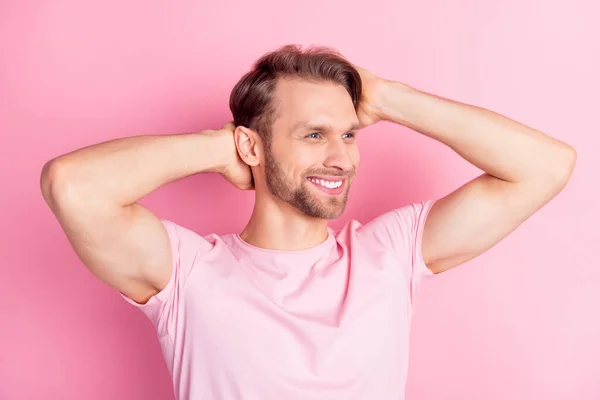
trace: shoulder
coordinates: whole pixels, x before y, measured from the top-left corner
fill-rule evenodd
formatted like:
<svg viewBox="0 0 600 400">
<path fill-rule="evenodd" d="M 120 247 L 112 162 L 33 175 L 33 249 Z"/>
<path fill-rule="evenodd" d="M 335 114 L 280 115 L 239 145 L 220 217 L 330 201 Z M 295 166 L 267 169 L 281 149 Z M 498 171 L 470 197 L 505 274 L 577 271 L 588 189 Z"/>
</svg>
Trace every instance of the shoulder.
<svg viewBox="0 0 600 400">
<path fill-rule="evenodd" d="M 435 202 L 433 199 L 424 201 L 407 204 L 398 208 L 394 208 L 379 215 L 363 225 L 358 225 L 357 233 L 366 237 L 373 236 L 380 237 L 393 236 L 396 238 L 409 238 L 422 228 L 431 208 Z"/>
<path fill-rule="evenodd" d="M 168 219 L 160 219 L 168 234 L 174 261 L 178 259 L 195 258 L 219 248 L 227 245 L 230 240 L 228 238 L 232 235 L 222 235 L 215 233 L 202 234 L 192 227 L 185 226 Z"/>
<path fill-rule="evenodd" d="M 390 252 L 397 257 L 405 258 L 415 254 L 420 254 L 420 250 L 425 223 L 429 213 L 435 201 L 430 200 L 407 204 L 380 214 L 366 223 L 353 219 L 346 223 L 336 234 L 337 241 L 344 246 L 366 249 L 369 253 Z"/>
</svg>

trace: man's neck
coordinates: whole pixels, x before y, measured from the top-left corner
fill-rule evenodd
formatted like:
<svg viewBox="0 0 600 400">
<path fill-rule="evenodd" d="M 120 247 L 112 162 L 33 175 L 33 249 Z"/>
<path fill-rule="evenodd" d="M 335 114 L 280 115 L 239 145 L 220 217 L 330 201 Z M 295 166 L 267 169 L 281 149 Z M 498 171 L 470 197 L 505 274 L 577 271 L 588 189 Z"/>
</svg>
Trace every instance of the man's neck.
<svg viewBox="0 0 600 400">
<path fill-rule="evenodd" d="M 245 228 L 239 236 L 246 242 L 256 247 L 273 250 L 307 250 L 322 243 L 328 238 L 328 221 L 309 217 L 287 204 L 271 201 L 260 201 L 256 200 L 251 218 Z"/>
</svg>

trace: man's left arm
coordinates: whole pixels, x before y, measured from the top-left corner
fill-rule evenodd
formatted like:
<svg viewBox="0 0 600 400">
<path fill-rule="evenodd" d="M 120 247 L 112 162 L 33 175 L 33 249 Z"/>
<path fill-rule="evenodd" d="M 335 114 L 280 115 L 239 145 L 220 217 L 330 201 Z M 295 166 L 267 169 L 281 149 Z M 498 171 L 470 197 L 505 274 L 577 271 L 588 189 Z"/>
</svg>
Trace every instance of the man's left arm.
<svg viewBox="0 0 600 400">
<path fill-rule="evenodd" d="M 574 148 L 545 134 L 492 111 L 446 99 L 417 90 L 402 83 L 382 80 L 373 81 L 374 76 L 363 69 L 361 75 L 369 104 L 363 103 L 359 116 L 362 122 L 372 123 L 376 120 L 386 120 L 403 125 L 447 145 L 466 160 L 485 172 L 448 195 L 436 201 L 430 211 L 424 227 L 422 252 L 425 263 L 435 274 L 453 268 L 481 254 L 499 242 L 558 194 L 566 185 L 573 171 L 577 157 Z"/>
</svg>

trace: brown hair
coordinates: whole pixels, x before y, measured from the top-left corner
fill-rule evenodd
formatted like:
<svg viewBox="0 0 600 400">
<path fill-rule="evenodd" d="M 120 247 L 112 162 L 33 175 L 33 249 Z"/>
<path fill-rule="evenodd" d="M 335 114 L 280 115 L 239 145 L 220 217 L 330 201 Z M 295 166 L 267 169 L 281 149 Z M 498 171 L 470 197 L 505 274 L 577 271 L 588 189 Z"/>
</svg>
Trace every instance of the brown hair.
<svg viewBox="0 0 600 400">
<path fill-rule="evenodd" d="M 304 50 L 298 45 L 286 45 L 276 50 L 265 54 L 255 62 L 251 70 L 242 77 L 231 92 L 229 104 L 234 120 L 234 124 L 244 126 L 256 131 L 267 145 L 270 141 L 271 127 L 275 119 L 275 107 L 273 96 L 277 79 L 283 77 L 305 79 L 311 81 L 327 81 L 341 84 L 345 87 L 352 99 L 355 109 L 358 105 L 361 94 L 361 79 L 357 70 L 338 51 L 331 48 L 320 46 L 311 46 Z"/>
</svg>

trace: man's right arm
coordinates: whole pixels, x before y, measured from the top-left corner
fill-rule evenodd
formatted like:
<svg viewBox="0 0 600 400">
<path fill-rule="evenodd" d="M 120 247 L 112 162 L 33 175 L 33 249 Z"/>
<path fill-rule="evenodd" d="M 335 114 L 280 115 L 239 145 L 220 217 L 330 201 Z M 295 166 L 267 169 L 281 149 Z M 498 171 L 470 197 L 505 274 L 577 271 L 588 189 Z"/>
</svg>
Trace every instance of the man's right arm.
<svg viewBox="0 0 600 400">
<path fill-rule="evenodd" d="M 164 288 L 170 279 L 172 264 L 170 245 L 167 233 L 160 219 L 147 209 L 136 202 L 163 185 L 190 175 L 203 172 L 222 172 L 227 165 L 235 164 L 236 151 L 231 131 L 222 130 L 199 133 L 161 136 L 140 136 L 117 139 L 83 148 L 48 161 L 42 170 L 40 183 L 43 197 L 58 220 L 79 258 L 96 277 L 137 302 L 142 304 Z"/>
</svg>

